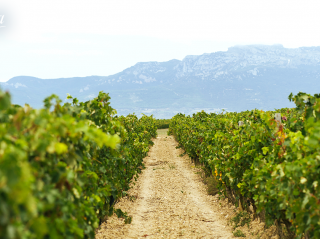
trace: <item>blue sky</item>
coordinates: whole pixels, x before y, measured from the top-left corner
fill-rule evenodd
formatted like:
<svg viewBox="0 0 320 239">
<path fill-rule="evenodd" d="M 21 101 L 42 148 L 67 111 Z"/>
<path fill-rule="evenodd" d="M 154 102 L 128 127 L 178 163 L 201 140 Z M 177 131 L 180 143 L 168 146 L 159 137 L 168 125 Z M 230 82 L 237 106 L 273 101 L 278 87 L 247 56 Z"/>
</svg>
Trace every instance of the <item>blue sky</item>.
<svg viewBox="0 0 320 239">
<path fill-rule="evenodd" d="M 312 0 L 297 1 L 293 0 L 218 0 L 158 0 L 54 0 L 1 0 L 0 8 L 0 81 L 6 81 L 15 76 L 26 75 L 42 78 L 53 78 L 98 75 L 107 76 L 121 71 L 139 62 L 150 61 L 166 61 L 172 59 L 182 59 L 187 55 L 196 55 L 219 51 L 226 51 L 229 47 L 239 44 L 281 44 L 285 47 L 294 48 L 304 46 L 320 46 L 320 2 Z"/>
</svg>

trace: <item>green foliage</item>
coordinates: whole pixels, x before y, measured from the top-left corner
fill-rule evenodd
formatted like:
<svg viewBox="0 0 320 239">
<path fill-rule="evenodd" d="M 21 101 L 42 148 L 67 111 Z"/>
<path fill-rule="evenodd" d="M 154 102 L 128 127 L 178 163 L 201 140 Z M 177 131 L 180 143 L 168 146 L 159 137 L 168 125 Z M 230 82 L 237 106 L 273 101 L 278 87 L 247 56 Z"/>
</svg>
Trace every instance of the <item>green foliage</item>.
<svg viewBox="0 0 320 239">
<path fill-rule="evenodd" d="M 233 225 L 233 230 L 234 230 L 238 227 L 242 227 L 247 224 L 247 225 L 249 229 L 249 224 L 251 221 L 250 215 L 246 212 L 245 211 L 241 211 L 237 213 L 236 216 L 231 219 L 230 218 L 230 223 L 235 225 Z"/>
<path fill-rule="evenodd" d="M 309 234 L 310 238 L 320 238 L 320 200 L 320 193 L 318 186 L 320 179 L 320 119 L 320 95 L 311 96 L 304 93 L 300 93 L 295 96 L 291 95 L 288 97 L 296 103 L 297 109 L 283 109 L 265 112 L 257 110 L 238 113 L 230 112 L 219 114 L 200 112 L 191 117 L 180 114 L 173 117 L 170 124 L 169 132 L 173 134 L 191 158 L 197 163 L 203 164 L 212 174 L 218 182 L 218 189 L 232 202 L 238 206 L 239 202 L 245 210 L 252 206 L 256 215 L 264 209 L 267 224 L 273 224 L 275 220 L 285 224 L 289 233 L 301 236 L 305 233 Z M 282 113 L 282 123 L 276 122 L 274 113 Z M 245 122 L 242 126 L 238 126 L 239 121 Z"/>
<path fill-rule="evenodd" d="M 10 95 L 0 91 L 0 217 L 0 238 L 93 238 L 97 227 L 108 215 L 115 213 L 120 217 L 124 217 L 127 224 L 132 219 L 120 210 L 114 210 L 113 205 L 118 199 L 124 195 L 132 178 L 137 176 L 142 166 L 142 160 L 149 148 L 152 139 L 156 134 L 155 120 L 151 117 L 144 117 L 131 123 L 133 116 L 125 117 L 120 121 L 112 116 L 117 112 L 109 106 L 110 97 L 102 92 L 93 100 L 81 103 L 69 96 L 72 102 L 61 106 L 61 101 L 55 94 L 44 100 L 45 109 L 35 110 L 28 106 L 22 107 L 11 105 Z"/>
<path fill-rule="evenodd" d="M 246 237 L 246 235 L 240 230 L 236 230 L 238 231 L 234 231 L 233 234 L 235 237 Z"/>
<path fill-rule="evenodd" d="M 157 129 L 165 129 L 169 128 L 169 125 L 171 120 L 169 119 L 156 119 L 156 125 Z"/>
<path fill-rule="evenodd" d="M 207 191 L 208 195 L 213 195 L 213 196 L 219 193 L 218 184 L 218 182 L 215 177 L 211 175 L 211 176 L 206 178 L 205 181 L 205 182 L 207 185 Z"/>
</svg>

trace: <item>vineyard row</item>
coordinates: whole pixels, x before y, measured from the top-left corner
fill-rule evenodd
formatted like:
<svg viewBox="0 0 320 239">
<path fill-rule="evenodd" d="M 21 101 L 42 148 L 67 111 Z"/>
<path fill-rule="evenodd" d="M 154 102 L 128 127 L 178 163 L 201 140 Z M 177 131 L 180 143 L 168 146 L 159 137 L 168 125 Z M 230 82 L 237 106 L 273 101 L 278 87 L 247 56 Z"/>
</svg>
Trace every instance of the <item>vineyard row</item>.
<svg viewBox="0 0 320 239">
<path fill-rule="evenodd" d="M 277 226 L 279 236 L 283 239 L 286 233 L 287 238 L 301 237 L 310 238 L 320 238 L 320 192 L 319 188 L 320 178 L 320 95 L 312 96 L 304 93 L 300 93 L 294 96 L 290 94 L 289 99 L 295 102 L 296 108 L 271 111 L 252 110 L 239 113 L 229 112 L 219 114 L 200 112 L 191 116 L 180 114 L 173 117 L 170 124 L 169 133 L 173 134 L 179 143 L 194 161 L 203 164 L 208 174 L 213 175 L 218 183 L 219 190 L 230 201 L 245 210 L 253 211 L 255 217 L 260 217 L 269 225 L 273 224 Z M 274 118 L 278 112 L 282 117 L 281 121 Z"/>
<path fill-rule="evenodd" d="M 12 105 L 9 93 L 0 91 L 0 239 L 17 238 L 94 238 L 96 229 L 106 218 L 114 213 L 124 218 L 126 223 L 130 223 L 131 218 L 119 209 L 115 210 L 113 206 L 121 196 L 125 196 L 132 179 L 135 180 L 143 167 L 142 161 L 152 144 L 151 138 L 156 136 L 155 118 L 144 116 L 139 119 L 134 115 L 115 117 L 116 111 L 110 106 L 108 94 L 100 92 L 97 98 L 90 101 L 79 103 L 77 99 L 68 96 L 72 103 L 61 105 L 61 101 L 57 96 L 53 95 L 44 100 L 44 108 L 39 110 L 33 109 L 27 105 L 23 107 Z"/>
</svg>

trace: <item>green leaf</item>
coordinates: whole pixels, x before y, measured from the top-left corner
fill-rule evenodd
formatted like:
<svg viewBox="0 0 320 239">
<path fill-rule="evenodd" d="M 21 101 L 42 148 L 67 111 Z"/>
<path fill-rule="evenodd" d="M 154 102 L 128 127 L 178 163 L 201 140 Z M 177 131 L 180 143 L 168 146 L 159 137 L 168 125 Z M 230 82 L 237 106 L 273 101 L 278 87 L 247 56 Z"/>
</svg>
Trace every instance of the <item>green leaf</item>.
<svg viewBox="0 0 320 239">
<path fill-rule="evenodd" d="M 263 147 L 262 150 L 264 155 L 265 155 L 269 152 L 269 148 L 267 147 Z"/>
<path fill-rule="evenodd" d="M 57 142 L 58 143 L 55 143 L 54 147 L 57 154 L 60 155 L 67 152 L 68 150 L 68 146 L 66 144 Z"/>
</svg>

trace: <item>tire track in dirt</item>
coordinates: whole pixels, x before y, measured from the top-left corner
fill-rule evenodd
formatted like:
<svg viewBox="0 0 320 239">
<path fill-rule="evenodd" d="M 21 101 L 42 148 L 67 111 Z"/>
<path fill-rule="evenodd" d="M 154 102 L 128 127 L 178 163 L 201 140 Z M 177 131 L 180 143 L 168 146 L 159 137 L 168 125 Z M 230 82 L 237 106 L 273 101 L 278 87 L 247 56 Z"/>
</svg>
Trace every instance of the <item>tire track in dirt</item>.
<svg viewBox="0 0 320 239">
<path fill-rule="evenodd" d="M 132 217 L 132 224 L 124 224 L 123 219 L 119 219 L 114 216 L 110 217 L 107 222 L 102 225 L 96 236 L 97 239 L 108 238 L 176 238 L 180 237 L 187 238 L 234 238 L 230 227 L 226 226 L 227 220 L 222 219 L 220 210 L 214 197 L 206 195 L 205 186 L 192 168 L 192 164 L 185 158 L 188 156 L 180 157 L 178 155 L 184 152 L 180 149 L 176 149 L 177 143 L 172 136 L 159 136 L 154 141 L 154 145 L 150 150 L 148 155 L 144 160 L 146 166 L 135 185 L 128 191 L 129 196 L 120 200 L 116 207 L 128 212 Z"/>
</svg>

